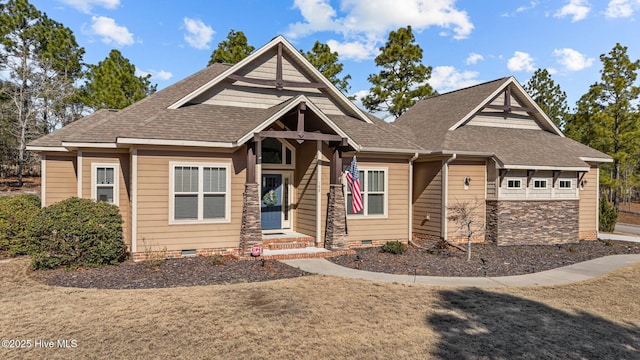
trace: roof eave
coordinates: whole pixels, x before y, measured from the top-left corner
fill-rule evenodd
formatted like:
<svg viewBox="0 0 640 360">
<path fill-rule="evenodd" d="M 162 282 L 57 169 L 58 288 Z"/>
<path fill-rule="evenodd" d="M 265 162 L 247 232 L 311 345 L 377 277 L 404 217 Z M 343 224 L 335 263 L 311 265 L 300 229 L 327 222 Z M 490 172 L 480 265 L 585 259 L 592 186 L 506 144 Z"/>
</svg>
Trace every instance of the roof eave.
<svg viewBox="0 0 640 360">
<path fill-rule="evenodd" d="M 593 162 L 608 163 L 612 163 L 614 159 L 610 158 L 605 158 L 587 157 L 580 157 L 580 160 L 587 162 Z"/>
<path fill-rule="evenodd" d="M 29 151 L 42 152 L 69 152 L 69 150 L 63 146 L 37 146 L 27 145 L 25 149 Z"/>
</svg>

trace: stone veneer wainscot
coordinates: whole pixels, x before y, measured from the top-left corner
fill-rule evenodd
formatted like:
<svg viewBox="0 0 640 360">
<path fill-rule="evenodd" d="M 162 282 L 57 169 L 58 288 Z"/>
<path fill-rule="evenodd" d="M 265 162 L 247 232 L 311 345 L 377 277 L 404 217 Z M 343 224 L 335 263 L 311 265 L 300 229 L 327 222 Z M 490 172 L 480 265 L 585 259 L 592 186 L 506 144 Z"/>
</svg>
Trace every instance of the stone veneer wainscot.
<svg viewBox="0 0 640 360">
<path fill-rule="evenodd" d="M 579 200 L 525 201 L 504 201 L 488 200 L 486 208 L 486 240 L 500 245 L 547 245 L 569 243 L 576 243 L 579 239 Z"/>
</svg>

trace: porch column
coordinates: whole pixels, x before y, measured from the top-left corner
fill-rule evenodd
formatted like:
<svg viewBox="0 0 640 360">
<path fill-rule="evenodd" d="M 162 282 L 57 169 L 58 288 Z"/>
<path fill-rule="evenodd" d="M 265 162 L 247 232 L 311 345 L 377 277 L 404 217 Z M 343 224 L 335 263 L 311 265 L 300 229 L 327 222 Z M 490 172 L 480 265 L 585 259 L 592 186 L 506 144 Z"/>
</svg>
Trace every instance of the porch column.
<svg viewBox="0 0 640 360">
<path fill-rule="evenodd" d="M 346 230 L 346 215 L 344 191 L 341 183 L 342 157 L 341 151 L 335 147 L 330 166 L 331 171 L 330 178 L 330 189 L 327 208 L 327 219 L 325 235 L 325 248 L 329 250 L 348 249 L 348 238 Z"/>
<path fill-rule="evenodd" d="M 246 176 L 245 189 L 243 195 L 243 204 L 242 219 L 239 248 L 242 256 L 250 254 L 251 248 L 254 244 L 262 242 L 260 202 L 260 187 L 256 180 L 255 171 L 257 159 L 255 149 L 255 142 L 249 142 L 247 145 L 247 157 Z"/>
</svg>

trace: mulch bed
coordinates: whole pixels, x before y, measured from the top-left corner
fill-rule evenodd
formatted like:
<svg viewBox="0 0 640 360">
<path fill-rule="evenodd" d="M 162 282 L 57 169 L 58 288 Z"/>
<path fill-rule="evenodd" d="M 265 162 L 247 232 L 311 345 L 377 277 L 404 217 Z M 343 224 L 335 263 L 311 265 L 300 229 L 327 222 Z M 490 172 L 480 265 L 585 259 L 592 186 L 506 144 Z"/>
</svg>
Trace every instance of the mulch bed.
<svg viewBox="0 0 640 360">
<path fill-rule="evenodd" d="M 604 256 L 618 254 L 640 253 L 640 243 L 617 241 L 584 241 L 577 244 L 554 246 L 511 246 L 499 247 L 488 244 L 473 244 L 471 261 L 466 262 L 466 254 L 460 251 L 441 250 L 435 253 L 411 247 L 401 256 L 382 252 L 380 248 L 356 249 L 356 255 L 347 255 L 328 259 L 337 264 L 352 268 L 377 272 L 439 276 L 503 276 L 533 273 L 568 265 Z M 32 271 L 32 277 L 44 283 L 55 286 L 110 289 L 138 289 L 257 282 L 306 276 L 310 274 L 274 260 L 261 261 L 237 260 L 218 257 L 191 257 L 170 260 L 143 262 L 127 261 L 121 264 L 92 269 Z"/>
<path fill-rule="evenodd" d="M 583 241 L 579 243 L 553 246 L 497 246 L 489 244 L 472 244 L 471 260 L 467 262 L 467 254 L 457 250 L 453 251 L 443 250 L 431 252 L 410 246 L 404 254 L 398 255 L 382 252 L 380 248 L 369 248 L 356 250 L 356 255 L 347 255 L 333 258 L 329 260 L 339 265 L 352 268 L 376 272 L 417 275 L 470 277 L 487 276 L 499 276 L 518 275 L 548 270 L 608 255 L 623 254 L 640 254 L 640 243 L 617 241 L 601 241 Z"/>
<path fill-rule="evenodd" d="M 117 265 L 106 266 L 102 268 L 80 269 L 72 271 L 63 269 L 40 271 L 35 271 L 31 273 L 34 278 L 49 285 L 80 288 L 125 289 L 163 288 L 173 287 L 256 282 L 298 277 L 310 274 L 277 261 L 273 260 L 262 261 L 225 259 L 220 257 L 190 257 L 163 261 L 135 262 L 129 260 Z"/>
</svg>

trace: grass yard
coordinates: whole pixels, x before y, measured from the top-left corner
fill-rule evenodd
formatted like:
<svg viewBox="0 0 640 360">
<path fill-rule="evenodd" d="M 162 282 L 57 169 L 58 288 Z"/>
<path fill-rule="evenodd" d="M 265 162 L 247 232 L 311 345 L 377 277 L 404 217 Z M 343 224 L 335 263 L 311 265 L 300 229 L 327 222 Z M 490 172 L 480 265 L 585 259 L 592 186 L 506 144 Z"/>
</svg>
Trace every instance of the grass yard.
<svg viewBox="0 0 640 360">
<path fill-rule="evenodd" d="M 226 358 L 306 359 L 345 358 L 353 359 L 438 358 L 486 359 L 536 358 L 640 358 L 640 264 L 600 278 L 570 286 L 495 290 L 464 288 L 443 288 L 413 285 L 385 284 L 329 277 L 311 276 L 260 283 L 143 290 L 105 290 L 50 287 L 29 278 L 27 258 L 0 263 L 0 339 L 31 339 L 31 349 L 0 349 L 0 358 Z M 76 340 L 76 348 L 34 348 L 34 340 Z"/>
</svg>

